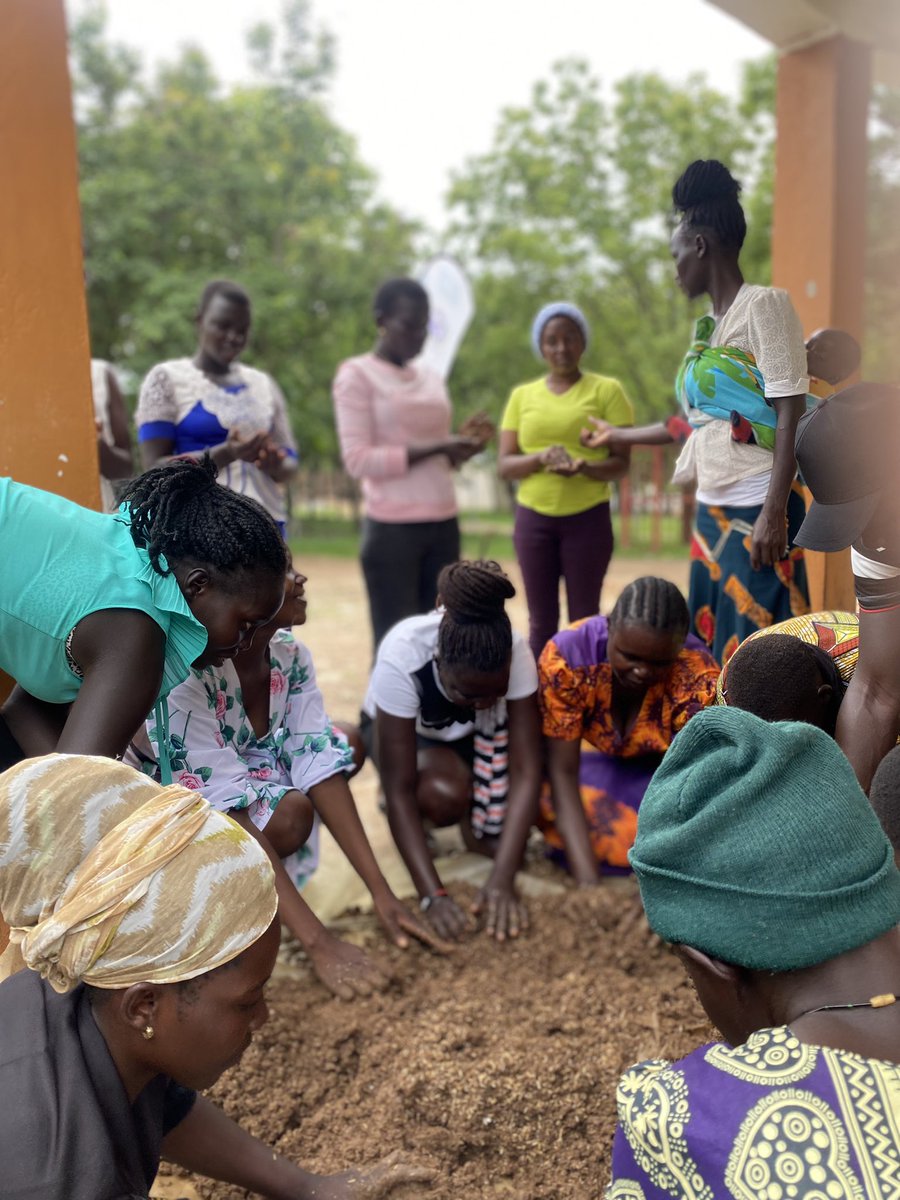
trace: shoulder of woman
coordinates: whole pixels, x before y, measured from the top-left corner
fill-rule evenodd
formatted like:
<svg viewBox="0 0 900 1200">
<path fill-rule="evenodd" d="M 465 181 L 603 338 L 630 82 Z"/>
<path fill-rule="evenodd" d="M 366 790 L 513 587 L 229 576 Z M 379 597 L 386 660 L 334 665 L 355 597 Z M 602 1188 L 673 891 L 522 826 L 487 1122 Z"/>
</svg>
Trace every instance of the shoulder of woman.
<svg viewBox="0 0 900 1200">
<path fill-rule="evenodd" d="M 758 310 L 781 311 L 795 311 L 789 292 L 785 289 L 760 285 L 746 285 L 747 289 L 746 302 L 750 308 Z"/>
<path fill-rule="evenodd" d="M 168 360 L 164 360 L 151 367 L 147 374 L 146 379 L 158 374 L 171 375 L 176 375 L 189 370 L 197 370 L 194 366 L 193 361 L 189 356 Z"/>
</svg>

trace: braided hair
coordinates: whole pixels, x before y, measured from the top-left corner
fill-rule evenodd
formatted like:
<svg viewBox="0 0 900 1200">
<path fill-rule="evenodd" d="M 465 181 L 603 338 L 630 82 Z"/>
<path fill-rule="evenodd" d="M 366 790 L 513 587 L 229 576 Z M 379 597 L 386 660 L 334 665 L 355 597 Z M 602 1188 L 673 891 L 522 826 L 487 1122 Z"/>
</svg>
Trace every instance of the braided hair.
<svg viewBox="0 0 900 1200">
<path fill-rule="evenodd" d="M 739 200 L 741 185 L 720 161 L 714 159 L 693 161 L 674 184 L 672 195 L 673 205 L 685 228 L 712 231 L 723 248 L 738 252 L 743 244 L 747 229 L 745 216 Z"/>
<path fill-rule="evenodd" d="M 608 619 L 610 629 L 625 624 L 643 625 L 659 632 L 663 632 L 684 638 L 689 631 L 690 621 L 687 605 L 680 591 L 675 584 L 659 577 L 643 576 L 628 584 L 620 594 Z"/>
<path fill-rule="evenodd" d="M 505 601 L 515 596 L 515 587 L 496 561 L 485 560 L 455 562 L 443 568 L 438 579 L 438 590 L 445 611 L 439 627 L 437 649 L 440 660 L 448 666 L 462 665 L 486 674 L 501 670 L 509 664 L 512 648 L 512 629 L 504 607 Z"/>
<path fill-rule="evenodd" d="M 240 571 L 254 571 L 283 575 L 287 566 L 287 550 L 277 526 L 265 509 L 255 501 L 216 483 L 217 470 L 208 454 L 200 461 L 184 458 L 150 469 L 130 483 L 123 492 L 122 501 L 129 513 L 131 537 L 137 547 L 146 549 L 152 566 L 161 575 L 171 574 L 172 564 L 191 559 L 214 568 L 225 575 Z"/>
<path fill-rule="evenodd" d="M 377 319 L 391 316 L 395 309 L 397 302 L 404 298 L 427 309 L 429 305 L 428 294 L 420 283 L 410 278 L 400 277 L 388 280 L 379 287 L 375 295 L 373 303 L 373 313 Z"/>
<path fill-rule="evenodd" d="M 205 285 L 200 297 L 195 318 L 200 320 L 214 299 L 219 296 L 234 304 L 251 309 L 251 302 L 248 293 L 236 283 L 226 279 L 214 279 Z"/>
</svg>

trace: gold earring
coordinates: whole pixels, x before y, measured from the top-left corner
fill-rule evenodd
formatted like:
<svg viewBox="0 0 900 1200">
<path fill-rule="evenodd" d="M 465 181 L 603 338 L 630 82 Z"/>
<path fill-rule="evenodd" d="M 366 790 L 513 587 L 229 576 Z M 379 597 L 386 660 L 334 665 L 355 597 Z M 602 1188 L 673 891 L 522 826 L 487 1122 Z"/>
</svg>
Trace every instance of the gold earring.
<svg viewBox="0 0 900 1200">
<path fill-rule="evenodd" d="M 145 1027 L 142 1032 L 142 1037 L 146 1040 L 151 1040 L 154 1036 L 154 1031 L 153 1027 L 148 1024 Z"/>
</svg>

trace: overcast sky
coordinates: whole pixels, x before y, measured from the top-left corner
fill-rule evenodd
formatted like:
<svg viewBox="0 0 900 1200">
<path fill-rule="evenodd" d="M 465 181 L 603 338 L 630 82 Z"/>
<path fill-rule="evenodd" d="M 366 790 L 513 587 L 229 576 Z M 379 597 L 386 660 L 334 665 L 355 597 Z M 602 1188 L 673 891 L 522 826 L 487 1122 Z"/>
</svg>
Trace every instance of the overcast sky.
<svg viewBox="0 0 900 1200">
<path fill-rule="evenodd" d="M 443 199 L 452 169 L 461 167 L 467 156 L 488 151 L 499 112 L 506 106 L 526 103 L 533 85 L 558 59 L 575 55 L 586 58 L 605 83 L 635 71 L 657 71 L 677 82 L 693 71 L 705 71 L 713 85 L 731 93 L 737 89 L 742 62 L 768 52 L 767 43 L 704 0 L 469 0 L 440 5 L 435 0 L 313 0 L 313 18 L 336 35 L 338 66 L 328 103 L 337 122 L 356 136 L 362 159 L 379 173 L 382 194 L 396 206 L 438 228 L 443 224 Z M 203 46 L 224 81 L 238 81 L 246 72 L 244 38 L 247 27 L 262 19 L 277 20 L 282 0 L 137 0 L 107 0 L 109 35 L 141 50 L 149 63 L 168 58 L 186 41 Z M 83 8 L 86 0 L 65 0 L 70 14 Z"/>
</svg>

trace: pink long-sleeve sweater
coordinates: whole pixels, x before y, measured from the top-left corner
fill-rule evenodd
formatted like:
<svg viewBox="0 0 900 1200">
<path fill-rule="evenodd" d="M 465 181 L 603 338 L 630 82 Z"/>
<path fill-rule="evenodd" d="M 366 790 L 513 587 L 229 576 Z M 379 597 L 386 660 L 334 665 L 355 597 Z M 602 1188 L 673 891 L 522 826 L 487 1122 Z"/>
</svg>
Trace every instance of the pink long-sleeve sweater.
<svg viewBox="0 0 900 1200">
<path fill-rule="evenodd" d="M 410 444 L 443 440 L 450 435 L 452 412 L 450 400 L 442 378 L 426 368 L 411 366 L 398 367 L 369 353 L 343 361 L 334 379 L 333 392 L 337 430 L 345 468 L 352 477 L 361 481 L 366 515 L 375 520 L 392 523 L 438 521 L 456 516 L 457 506 L 450 462 L 444 455 L 432 455 L 410 466 L 406 449 Z"/>
</svg>

